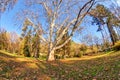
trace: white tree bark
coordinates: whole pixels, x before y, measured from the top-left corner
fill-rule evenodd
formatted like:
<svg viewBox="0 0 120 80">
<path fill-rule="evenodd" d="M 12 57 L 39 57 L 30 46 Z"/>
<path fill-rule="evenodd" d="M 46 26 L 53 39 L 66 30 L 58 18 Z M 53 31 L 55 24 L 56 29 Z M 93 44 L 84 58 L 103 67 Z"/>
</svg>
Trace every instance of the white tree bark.
<svg viewBox="0 0 120 80">
<path fill-rule="evenodd" d="M 43 37 L 45 36 L 40 35 L 40 37 L 43 41 L 48 43 L 48 54 L 47 61 L 51 61 L 55 60 L 54 54 L 55 56 L 55 50 L 60 48 L 66 45 L 71 39 L 74 34 L 74 33 L 82 22 L 83 19 L 87 14 L 92 7 L 94 3 L 95 0 L 90 0 L 85 3 L 81 8 L 80 7 L 77 15 L 74 11 L 73 13 L 77 16 L 73 17 L 72 14 L 70 8 L 71 8 L 75 5 L 73 4 L 78 5 L 76 4 L 82 0 L 79 0 L 79 1 L 72 4 L 72 2 L 68 0 L 67 2 L 71 4 L 71 6 L 69 5 L 70 6 L 65 6 L 65 8 L 61 5 L 63 4 L 65 5 L 66 3 L 65 2 L 66 0 L 65 1 L 61 0 L 55 0 L 52 2 L 53 1 L 49 1 L 45 0 L 47 1 L 41 2 L 38 4 L 42 5 L 46 12 L 46 18 L 48 22 L 49 26 L 48 28 L 49 30 L 48 38 L 47 40 Z M 57 46 L 60 42 L 62 39 L 62 38 L 71 28 L 71 31 L 69 36 L 67 40 L 65 41 L 64 42 L 64 43 L 58 46 Z M 59 22 L 59 18 L 63 17 L 62 16 L 62 14 L 68 16 L 63 18 L 65 19 L 60 20 L 61 22 L 60 24 Z M 29 19 L 30 24 L 34 27 L 35 27 L 35 24 L 30 20 Z M 72 16 L 73 18 L 71 19 Z M 76 9 L 75 11 L 77 11 Z M 66 8 L 67 7 L 69 8 Z"/>
</svg>

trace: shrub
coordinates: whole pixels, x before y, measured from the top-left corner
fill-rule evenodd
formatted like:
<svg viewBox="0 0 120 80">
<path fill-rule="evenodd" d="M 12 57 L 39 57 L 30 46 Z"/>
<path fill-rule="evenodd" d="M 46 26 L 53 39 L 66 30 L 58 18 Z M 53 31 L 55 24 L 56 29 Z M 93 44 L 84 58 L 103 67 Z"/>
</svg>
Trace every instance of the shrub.
<svg viewBox="0 0 120 80">
<path fill-rule="evenodd" d="M 78 57 L 82 57 L 83 55 L 82 51 L 81 53 L 80 51 L 78 54 Z"/>
<path fill-rule="evenodd" d="M 74 57 L 82 57 L 83 56 L 83 52 L 78 50 L 78 52 L 77 50 L 74 54 Z"/>
<path fill-rule="evenodd" d="M 27 45 L 25 45 L 23 51 L 24 56 L 26 57 L 30 57 L 31 55 L 30 56 L 29 46 Z"/>
<path fill-rule="evenodd" d="M 120 50 L 120 41 L 118 41 L 118 43 L 117 41 L 113 47 L 113 49 L 117 51 Z"/>
<path fill-rule="evenodd" d="M 82 55 L 86 53 L 87 50 L 87 46 L 83 44 L 84 45 L 80 45 L 82 46 L 78 49 L 84 53 Z"/>
</svg>

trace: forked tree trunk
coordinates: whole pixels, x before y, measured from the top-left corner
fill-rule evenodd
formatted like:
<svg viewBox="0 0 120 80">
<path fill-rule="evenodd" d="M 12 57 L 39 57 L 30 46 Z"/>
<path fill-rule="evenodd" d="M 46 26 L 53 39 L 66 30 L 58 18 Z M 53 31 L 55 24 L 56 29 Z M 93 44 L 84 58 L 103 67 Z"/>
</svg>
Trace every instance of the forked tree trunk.
<svg viewBox="0 0 120 80">
<path fill-rule="evenodd" d="M 54 61 L 55 59 L 55 55 L 54 57 L 55 53 L 55 50 L 59 49 L 68 43 L 71 39 L 71 38 L 76 30 L 82 22 L 82 21 L 87 14 L 90 10 L 94 4 L 95 0 L 91 0 L 87 2 L 82 6 L 77 15 L 74 19 L 73 17 L 73 20 L 69 22 L 68 20 L 66 23 L 67 18 L 71 16 L 69 16 L 65 19 L 65 23 L 63 22 L 59 27 L 55 26 L 57 25 L 56 22 L 59 18 L 58 16 L 60 15 L 58 13 L 60 9 L 60 5 L 62 1 L 63 0 L 61 0 L 59 4 L 58 2 L 58 5 L 53 7 L 55 8 L 52 12 L 52 7 L 50 10 L 49 6 L 47 6 L 44 2 L 43 5 L 46 10 L 48 19 L 49 19 L 50 26 L 49 27 L 49 31 L 48 44 L 49 44 L 48 48 L 49 48 L 48 52 L 47 61 Z M 64 43 L 58 46 L 56 45 L 59 44 L 62 39 L 62 38 L 66 32 L 70 27 L 71 26 L 72 26 L 71 24 L 73 24 L 73 25 L 70 35 L 68 38 L 69 39 L 66 39 Z M 53 40 L 57 35 L 54 35 L 54 33 L 57 34 L 55 33 L 60 32 L 61 28 L 65 25 L 66 26 L 65 29 L 62 30 L 60 35 L 54 40 Z M 88 9 L 85 9 L 89 4 L 91 5 L 88 7 Z M 85 12 L 83 11 L 84 9 L 85 11 Z M 57 30 L 57 31 L 54 30 L 58 29 Z M 54 42 L 54 47 L 53 45 Z M 66 24 L 67 22 L 67 26 Z M 84 15 L 81 15 L 82 14 Z"/>
<path fill-rule="evenodd" d="M 48 53 L 47 60 L 48 61 L 54 61 L 55 59 L 55 55 L 54 57 L 55 53 L 55 49 L 50 49 Z"/>
</svg>

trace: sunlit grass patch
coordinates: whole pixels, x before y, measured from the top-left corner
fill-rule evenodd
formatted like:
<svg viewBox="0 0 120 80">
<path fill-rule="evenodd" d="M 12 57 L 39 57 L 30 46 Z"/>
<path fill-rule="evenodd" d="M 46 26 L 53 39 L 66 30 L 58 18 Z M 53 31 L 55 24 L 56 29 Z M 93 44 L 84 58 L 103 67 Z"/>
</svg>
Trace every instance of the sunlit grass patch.
<svg viewBox="0 0 120 80">
<path fill-rule="evenodd" d="M 34 79 L 41 79 L 46 80 L 44 79 L 51 80 L 65 80 L 63 79 L 70 80 L 90 80 L 94 79 L 103 80 L 119 80 L 120 76 L 120 51 L 118 52 L 100 53 L 96 55 L 81 57 L 83 58 L 73 58 L 61 60 L 51 61 L 53 62 L 47 62 L 38 58 L 38 59 L 30 57 L 31 58 L 23 57 L 19 57 L 19 55 L 13 56 L 15 55 L 8 55 L 11 53 L 0 53 L 0 59 L 1 57 L 0 64 L 0 74 L 2 74 L 2 76 L 0 76 L 0 79 L 4 78 L 7 79 L 13 79 L 20 80 L 29 79 L 27 80 Z"/>
</svg>

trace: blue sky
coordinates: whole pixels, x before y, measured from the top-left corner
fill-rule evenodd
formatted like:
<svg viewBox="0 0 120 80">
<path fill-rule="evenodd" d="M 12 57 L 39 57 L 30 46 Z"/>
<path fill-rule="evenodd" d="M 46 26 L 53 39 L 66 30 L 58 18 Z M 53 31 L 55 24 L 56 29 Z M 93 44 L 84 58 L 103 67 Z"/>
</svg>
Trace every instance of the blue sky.
<svg viewBox="0 0 120 80">
<path fill-rule="evenodd" d="M 24 1 L 23 3 L 24 0 L 18 0 L 17 4 L 14 6 L 14 8 L 9 11 L 4 12 L 1 17 L 0 22 L 0 27 L 4 28 L 9 32 L 15 32 L 19 34 L 22 33 L 19 31 L 21 31 L 17 25 L 15 25 L 15 17 L 14 17 L 16 14 L 18 12 L 23 9 L 24 9 L 24 3 L 23 5 Z M 100 32 L 96 32 L 97 28 L 97 27 L 89 25 L 90 24 L 86 24 L 87 28 L 87 30 L 86 35 L 88 33 L 89 35 L 89 33 L 93 35 L 95 35 L 101 37 L 101 33 Z M 80 40 L 75 37 L 73 37 L 73 41 L 74 39 L 76 42 L 80 42 L 78 41 Z M 117 2 L 119 6 L 120 4 L 120 0 L 116 0 L 116 2 L 115 5 Z M 111 0 L 114 2 L 115 0 Z"/>
<path fill-rule="evenodd" d="M 5 11 L 2 15 L 0 21 L 0 27 L 4 28 L 5 29 L 9 32 L 15 32 L 19 34 L 20 34 L 20 31 L 19 26 L 18 28 L 15 24 L 15 16 L 17 12 L 20 12 L 18 11 L 24 8 L 23 4 L 22 6 L 24 0 L 18 0 L 18 2 L 14 7 L 14 8 L 8 11 Z"/>
<path fill-rule="evenodd" d="M 112 2 L 118 5 L 119 7 L 120 5 L 120 0 L 112 0 Z"/>
</svg>

